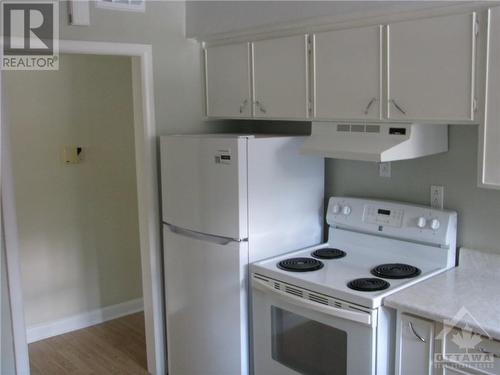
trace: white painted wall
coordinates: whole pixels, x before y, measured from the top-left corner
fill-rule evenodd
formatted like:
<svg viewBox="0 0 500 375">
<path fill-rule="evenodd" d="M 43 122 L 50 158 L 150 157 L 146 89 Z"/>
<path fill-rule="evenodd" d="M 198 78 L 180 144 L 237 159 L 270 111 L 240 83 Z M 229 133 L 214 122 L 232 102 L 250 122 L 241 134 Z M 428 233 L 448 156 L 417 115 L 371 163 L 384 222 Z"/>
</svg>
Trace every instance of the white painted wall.
<svg viewBox="0 0 500 375">
<path fill-rule="evenodd" d="M 185 1 L 163 1 L 147 0 L 145 13 L 139 13 L 96 8 L 92 0 L 90 7 L 90 26 L 69 26 L 67 18 L 67 1 L 60 1 L 60 39 L 152 44 L 155 88 L 155 99 L 156 121 L 158 132 L 162 134 L 171 133 L 209 131 L 211 127 L 201 124 L 202 112 L 203 111 L 200 61 L 201 55 L 197 41 L 185 39 Z"/>
<path fill-rule="evenodd" d="M 4 72 L 4 80 L 11 132 L 11 144 L 20 251 L 21 268 L 27 326 L 48 322 L 142 297 L 137 201 L 132 101 L 131 58 L 87 55 L 61 55 L 59 72 Z M 81 164 L 65 165 L 60 156 L 64 145 L 82 145 L 84 149 L 84 160 Z"/>
</svg>

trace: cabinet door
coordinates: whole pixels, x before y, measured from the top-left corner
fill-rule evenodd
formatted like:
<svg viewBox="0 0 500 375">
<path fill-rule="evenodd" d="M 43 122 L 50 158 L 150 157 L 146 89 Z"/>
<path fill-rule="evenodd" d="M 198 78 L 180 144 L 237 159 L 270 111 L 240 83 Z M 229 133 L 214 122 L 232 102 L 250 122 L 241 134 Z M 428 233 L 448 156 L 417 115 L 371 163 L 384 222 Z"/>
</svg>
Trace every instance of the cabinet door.
<svg viewBox="0 0 500 375">
<path fill-rule="evenodd" d="M 314 64 L 313 71 L 314 117 L 318 119 L 380 119 L 381 113 L 381 79 L 382 67 L 381 60 L 382 26 L 342 30 L 318 33 L 313 36 Z"/>
<path fill-rule="evenodd" d="M 387 112 L 390 119 L 450 121 L 472 121 L 474 112 L 475 14 L 464 14 L 395 23 L 387 26 L 387 42 L 388 60 L 387 69 L 388 87 Z"/>
<path fill-rule="evenodd" d="M 398 321 L 399 326 L 398 329 L 397 362 L 397 375 L 432 375 L 432 365 L 434 326 L 433 322 L 403 314 L 402 313 Z"/>
<path fill-rule="evenodd" d="M 308 87 L 308 63 L 307 36 L 300 35 L 282 38 L 258 41 L 253 43 L 254 110 L 254 116 L 258 118 L 307 118 L 309 102 Z"/>
<path fill-rule="evenodd" d="M 494 7 L 489 12 L 488 51 L 486 86 L 486 101 L 484 125 L 480 127 L 480 146 L 479 148 L 482 153 L 481 158 L 482 164 L 480 180 L 481 184 L 488 187 L 500 188 L 500 148 L 500 77 L 500 7 Z"/>
<path fill-rule="evenodd" d="M 242 117 L 249 117 L 251 113 L 250 82 L 249 55 L 249 46 L 247 42 L 240 44 L 236 44 L 210 47 L 205 50 L 206 107 L 207 116 L 220 117 L 229 117 L 233 118 Z"/>
</svg>

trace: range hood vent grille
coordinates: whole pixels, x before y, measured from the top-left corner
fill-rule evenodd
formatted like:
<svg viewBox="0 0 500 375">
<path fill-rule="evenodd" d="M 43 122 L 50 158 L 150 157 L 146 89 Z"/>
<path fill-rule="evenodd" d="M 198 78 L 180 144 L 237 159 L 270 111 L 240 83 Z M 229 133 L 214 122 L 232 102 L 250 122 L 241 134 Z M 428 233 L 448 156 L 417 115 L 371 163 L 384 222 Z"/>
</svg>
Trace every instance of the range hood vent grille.
<svg viewBox="0 0 500 375">
<path fill-rule="evenodd" d="M 374 125 L 354 124 L 337 124 L 337 131 L 340 132 L 347 132 L 366 133 L 380 133 L 380 125 Z"/>
<path fill-rule="evenodd" d="M 302 153 L 307 154 L 320 155 L 324 157 L 367 161 L 384 162 L 416 158 L 448 151 L 447 124 L 419 124 L 397 123 L 349 123 L 313 122 L 311 128 L 311 136 L 307 137 L 301 149 Z"/>
</svg>

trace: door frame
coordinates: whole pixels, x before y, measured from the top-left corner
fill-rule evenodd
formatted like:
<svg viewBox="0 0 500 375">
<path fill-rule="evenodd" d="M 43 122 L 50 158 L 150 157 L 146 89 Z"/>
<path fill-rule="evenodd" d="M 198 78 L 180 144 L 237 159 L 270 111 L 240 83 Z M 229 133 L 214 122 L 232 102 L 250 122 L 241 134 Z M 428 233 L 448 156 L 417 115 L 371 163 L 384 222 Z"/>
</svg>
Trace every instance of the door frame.
<svg viewBox="0 0 500 375">
<path fill-rule="evenodd" d="M 166 374 L 166 362 L 162 262 L 160 235 L 160 225 L 157 156 L 157 135 L 155 121 L 154 98 L 153 63 L 152 46 L 147 44 L 134 44 L 124 43 L 59 40 L 59 53 L 72 54 L 112 55 L 131 57 L 132 63 L 132 77 L 136 171 L 142 280 L 148 372 L 157 375 Z M 9 211 L 4 204 L 3 211 L 6 239 L 6 256 L 8 271 L 8 287 L 12 302 L 11 306 L 16 366 L 18 373 L 29 374 L 29 362 L 20 275 L 15 215 L 15 208 L 12 203 Z M 12 175 L 4 173 L 2 180 L 2 201 L 13 202 Z M 6 154 L 6 160 L 2 160 L 3 170 L 8 173 L 11 164 L 10 156 Z M 3 113 L 4 100 L 2 95 L 0 99 Z M 4 130 L 8 130 L 2 124 L 2 133 L 5 137 Z M 2 74 L 0 70 L 0 85 L 2 81 Z"/>
</svg>

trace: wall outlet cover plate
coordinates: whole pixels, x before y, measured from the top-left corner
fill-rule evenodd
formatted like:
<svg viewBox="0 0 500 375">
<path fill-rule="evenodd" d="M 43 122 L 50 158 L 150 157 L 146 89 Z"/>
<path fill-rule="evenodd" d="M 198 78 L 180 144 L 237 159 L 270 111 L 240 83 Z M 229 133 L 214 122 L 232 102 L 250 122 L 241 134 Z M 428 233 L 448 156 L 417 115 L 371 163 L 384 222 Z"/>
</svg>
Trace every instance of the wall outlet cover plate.
<svg viewBox="0 0 500 375">
<path fill-rule="evenodd" d="M 443 209 L 444 207 L 444 186 L 432 185 L 431 184 L 430 193 L 430 203 L 431 207 L 439 209 Z"/>
</svg>

